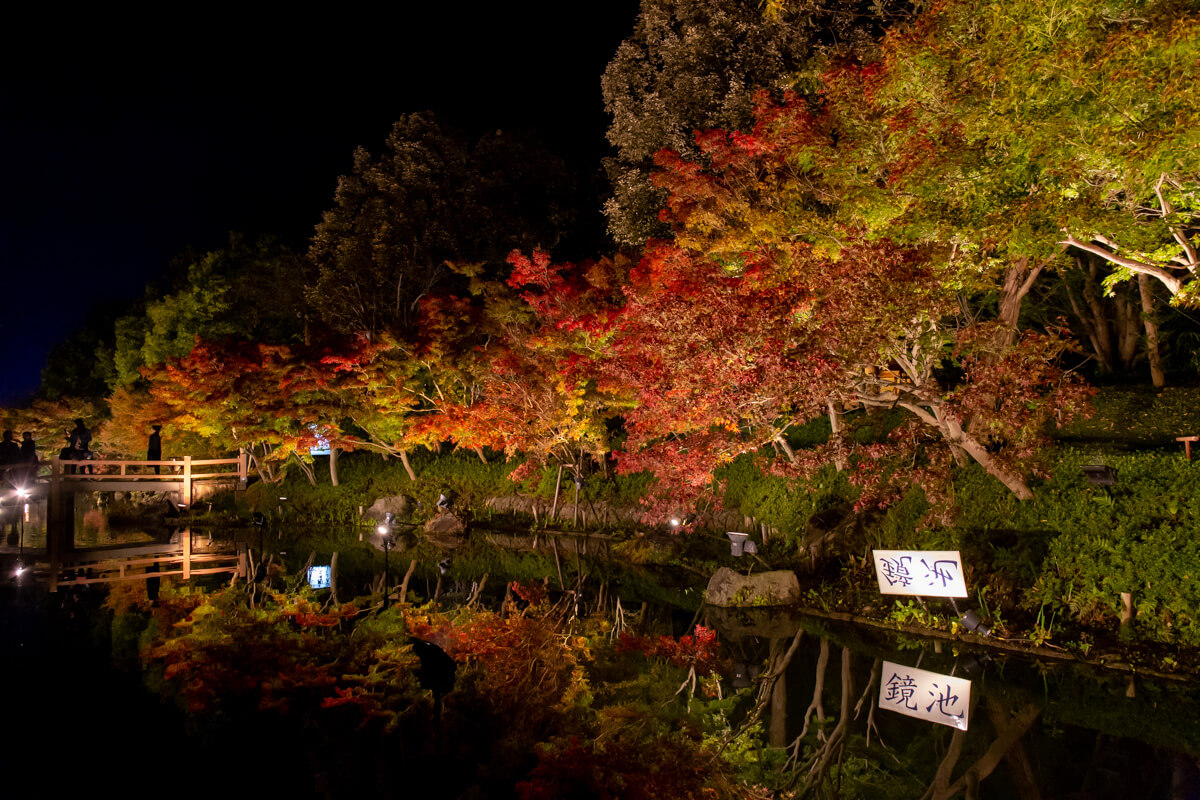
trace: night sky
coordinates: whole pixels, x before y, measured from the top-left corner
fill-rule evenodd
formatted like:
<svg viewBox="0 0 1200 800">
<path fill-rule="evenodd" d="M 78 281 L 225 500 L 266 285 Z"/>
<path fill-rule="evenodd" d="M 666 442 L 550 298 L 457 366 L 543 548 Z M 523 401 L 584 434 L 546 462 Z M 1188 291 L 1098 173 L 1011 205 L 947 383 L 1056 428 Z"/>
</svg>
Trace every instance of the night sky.
<svg viewBox="0 0 1200 800">
<path fill-rule="evenodd" d="M 597 169 L 607 149 L 599 78 L 620 42 L 632 32 L 637 0 L 574 6 L 544 2 L 500 4 L 422 4 L 414 11 L 340 10 L 306 17 L 291 10 L 274 18 L 236 13 L 189 18 L 102 17 L 47 20 L 9 26 L 7 40 L 21 43 L 0 53 L 0 255 L 4 308 L 0 316 L 0 404 L 12 404 L 35 389 L 48 351 L 104 302 L 134 299 L 186 247 L 209 250 L 226 244 L 229 232 L 278 235 L 289 244 L 303 248 L 358 145 L 379 151 L 392 122 L 405 113 L 430 109 L 472 137 L 494 129 L 529 129 L 580 170 Z"/>
</svg>

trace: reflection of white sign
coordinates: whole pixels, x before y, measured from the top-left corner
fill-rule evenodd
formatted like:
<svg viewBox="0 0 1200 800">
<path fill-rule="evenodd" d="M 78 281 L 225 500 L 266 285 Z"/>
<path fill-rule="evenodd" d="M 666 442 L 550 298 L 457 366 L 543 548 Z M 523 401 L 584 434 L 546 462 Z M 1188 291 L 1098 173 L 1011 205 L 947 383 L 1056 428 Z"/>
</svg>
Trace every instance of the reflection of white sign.
<svg viewBox="0 0 1200 800">
<path fill-rule="evenodd" d="M 968 727 L 971 681 L 904 666 L 884 661 L 879 698 L 879 706 L 902 714 L 953 727 L 965 731 Z"/>
<path fill-rule="evenodd" d="M 309 567 L 307 574 L 308 582 L 312 589 L 321 589 L 330 588 L 331 584 L 331 567 L 327 565 Z"/>
<path fill-rule="evenodd" d="M 878 583 L 881 594 L 935 596 L 964 598 L 968 596 L 963 575 L 959 551 L 916 551 L 874 550 L 874 557 Z"/>
</svg>

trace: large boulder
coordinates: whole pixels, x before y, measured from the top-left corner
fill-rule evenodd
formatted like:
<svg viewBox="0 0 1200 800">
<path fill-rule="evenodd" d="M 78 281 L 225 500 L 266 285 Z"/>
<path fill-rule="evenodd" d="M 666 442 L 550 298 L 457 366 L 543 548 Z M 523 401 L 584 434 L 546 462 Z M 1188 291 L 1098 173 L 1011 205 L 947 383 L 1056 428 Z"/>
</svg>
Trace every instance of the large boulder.
<svg viewBox="0 0 1200 800">
<path fill-rule="evenodd" d="M 434 545 L 445 548 L 455 548 L 465 543 L 468 534 L 466 522 L 461 518 L 452 513 L 443 511 L 426 523 L 424 527 L 425 536 Z"/>
<path fill-rule="evenodd" d="M 706 600 L 711 606 L 729 607 L 790 605 L 800 600 L 800 586 L 795 573 L 789 570 L 783 570 L 759 573 L 747 576 L 722 566 L 711 578 L 706 591 Z"/>
<path fill-rule="evenodd" d="M 396 518 L 401 520 L 410 518 L 415 511 L 416 503 L 411 497 L 402 494 L 393 496 L 387 496 L 377 499 L 363 514 L 364 518 L 370 519 L 376 522 L 382 522 L 387 513 L 393 513 Z"/>
</svg>

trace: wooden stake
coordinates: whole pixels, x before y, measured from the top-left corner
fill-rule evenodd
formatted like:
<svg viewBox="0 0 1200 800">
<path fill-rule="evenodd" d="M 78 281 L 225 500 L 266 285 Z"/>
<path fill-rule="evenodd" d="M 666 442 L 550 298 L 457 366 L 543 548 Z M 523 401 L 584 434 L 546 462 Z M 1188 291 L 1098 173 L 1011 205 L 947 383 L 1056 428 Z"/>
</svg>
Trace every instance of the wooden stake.
<svg viewBox="0 0 1200 800">
<path fill-rule="evenodd" d="M 555 491 L 551 513 L 551 519 L 557 522 L 557 512 L 563 466 L 560 464 L 557 475 Z"/>
</svg>

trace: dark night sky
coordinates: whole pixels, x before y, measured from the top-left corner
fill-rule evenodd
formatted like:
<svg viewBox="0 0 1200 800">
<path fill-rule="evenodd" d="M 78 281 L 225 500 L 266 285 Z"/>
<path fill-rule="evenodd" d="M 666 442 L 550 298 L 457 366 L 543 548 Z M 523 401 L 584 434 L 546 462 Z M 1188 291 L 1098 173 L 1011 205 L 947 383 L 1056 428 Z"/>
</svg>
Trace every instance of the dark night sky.
<svg viewBox="0 0 1200 800">
<path fill-rule="evenodd" d="M 101 302 L 136 298 L 186 246 L 206 250 L 224 245 L 230 231 L 273 234 L 302 247 L 360 144 L 378 152 L 393 120 L 406 113 L 430 108 L 471 136 L 498 128 L 537 130 L 548 147 L 582 168 L 597 168 L 606 150 L 600 76 L 620 41 L 632 32 L 637 0 L 577 5 L 543 2 L 496 4 L 422 4 L 417 11 L 350 9 L 309 16 L 248 17 L 243 12 L 173 20 L 107 16 L 91 19 L 39 20 L 8 27 L 9 47 L 0 54 L 0 270 L 5 308 L 0 317 L 0 404 L 13 402 L 36 387 L 47 352 Z"/>
</svg>

